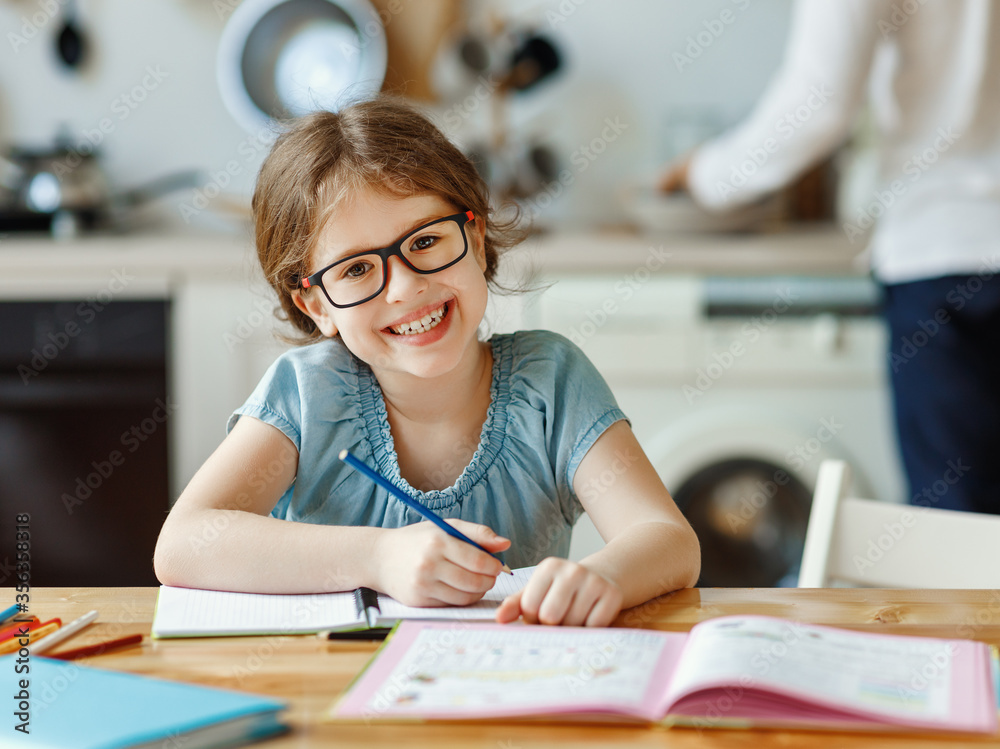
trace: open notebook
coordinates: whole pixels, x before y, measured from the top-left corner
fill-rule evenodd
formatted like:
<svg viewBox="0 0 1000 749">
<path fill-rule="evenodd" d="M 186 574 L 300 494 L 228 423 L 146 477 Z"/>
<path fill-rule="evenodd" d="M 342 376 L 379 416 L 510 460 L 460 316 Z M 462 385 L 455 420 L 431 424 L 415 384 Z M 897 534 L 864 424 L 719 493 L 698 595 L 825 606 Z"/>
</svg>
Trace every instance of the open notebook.
<svg viewBox="0 0 1000 749">
<path fill-rule="evenodd" d="M 359 611 L 353 591 L 321 594 L 261 594 L 228 592 L 160 586 L 151 636 L 161 638 L 244 635 L 305 634 L 323 631 L 342 632 L 361 631 L 369 628 L 363 612 Z M 496 608 L 509 595 L 521 590 L 534 571 L 534 567 L 515 569 L 512 575 L 500 574 L 494 587 L 477 603 L 463 607 L 417 608 L 406 606 L 386 595 L 378 595 L 380 613 L 373 627 L 389 627 L 404 619 L 469 620 L 493 621 Z"/>
<path fill-rule="evenodd" d="M 998 732 L 992 655 L 986 643 L 859 632 L 759 616 L 726 616 L 699 623 L 689 633 L 648 630 L 472 624 L 463 627 L 441 622 L 403 621 L 332 708 L 330 719 L 354 721 L 475 720 L 527 720 L 695 725 L 700 728 L 767 726 L 836 730 Z"/>
</svg>

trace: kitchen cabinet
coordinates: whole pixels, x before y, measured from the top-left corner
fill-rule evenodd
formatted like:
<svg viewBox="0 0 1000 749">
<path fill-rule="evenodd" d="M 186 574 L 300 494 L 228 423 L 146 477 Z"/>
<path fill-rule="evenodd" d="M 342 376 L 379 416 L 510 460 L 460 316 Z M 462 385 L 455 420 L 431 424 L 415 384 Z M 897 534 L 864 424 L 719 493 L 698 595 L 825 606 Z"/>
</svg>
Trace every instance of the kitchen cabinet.
<svg viewBox="0 0 1000 749">
<path fill-rule="evenodd" d="M 266 287 L 256 268 L 250 242 L 233 237 L 200 235 L 128 235 L 90 236 L 60 243 L 38 236 L 10 238 L 0 242 L 0 301 L 47 300 L 161 300 L 169 302 L 167 372 L 169 417 L 170 497 L 175 497 L 224 436 L 227 416 L 245 399 L 265 369 L 283 347 L 271 337 L 273 322 L 266 296 Z"/>
</svg>

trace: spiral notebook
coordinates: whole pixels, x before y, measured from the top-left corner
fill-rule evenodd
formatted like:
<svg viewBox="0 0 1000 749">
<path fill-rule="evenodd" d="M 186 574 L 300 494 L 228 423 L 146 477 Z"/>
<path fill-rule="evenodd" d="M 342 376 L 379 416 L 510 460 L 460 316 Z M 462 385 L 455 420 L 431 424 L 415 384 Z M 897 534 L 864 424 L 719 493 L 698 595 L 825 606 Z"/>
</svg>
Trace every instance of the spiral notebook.
<svg viewBox="0 0 1000 749">
<path fill-rule="evenodd" d="M 363 611 L 359 611 L 354 591 L 319 594 L 259 594 L 218 591 L 160 586 L 151 636 L 158 638 L 251 635 L 304 634 L 322 632 L 360 632 L 370 628 Z M 512 575 L 500 574 L 494 587 L 477 603 L 462 607 L 416 608 L 404 605 L 384 594 L 378 594 L 379 615 L 371 627 L 388 628 L 403 619 L 492 621 L 499 604 L 526 584 L 535 567 L 515 569 Z"/>
</svg>

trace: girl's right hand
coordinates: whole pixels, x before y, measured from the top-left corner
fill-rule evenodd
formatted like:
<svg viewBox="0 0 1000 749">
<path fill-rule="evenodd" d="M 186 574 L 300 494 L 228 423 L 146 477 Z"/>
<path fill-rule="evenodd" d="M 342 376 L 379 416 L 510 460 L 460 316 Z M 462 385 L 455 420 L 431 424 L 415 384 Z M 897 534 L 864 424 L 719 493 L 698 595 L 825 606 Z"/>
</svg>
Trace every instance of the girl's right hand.
<svg viewBox="0 0 1000 749">
<path fill-rule="evenodd" d="M 405 527 L 385 530 L 379 537 L 375 551 L 379 566 L 377 588 L 405 605 L 420 607 L 431 607 L 451 605 L 460 606 L 477 602 L 493 586 L 502 566 L 499 560 L 467 543 L 449 535 L 432 523 L 424 521 Z M 491 553 L 506 550 L 510 545 L 510 540 L 495 534 L 489 527 L 457 519 L 445 520 Z"/>
</svg>

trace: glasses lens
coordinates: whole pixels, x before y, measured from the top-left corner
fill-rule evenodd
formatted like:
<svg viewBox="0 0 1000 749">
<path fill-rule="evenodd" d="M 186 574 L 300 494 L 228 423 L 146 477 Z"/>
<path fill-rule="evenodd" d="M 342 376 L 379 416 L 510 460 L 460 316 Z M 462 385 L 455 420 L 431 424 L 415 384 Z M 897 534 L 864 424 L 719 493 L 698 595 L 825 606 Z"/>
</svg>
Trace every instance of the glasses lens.
<svg viewBox="0 0 1000 749">
<path fill-rule="evenodd" d="M 422 228 L 406 239 L 401 248 L 402 254 L 413 267 L 423 272 L 431 272 L 444 268 L 459 259 L 466 250 L 464 228 L 458 221 L 449 220 L 434 223 Z M 347 306 L 358 303 L 379 293 L 384 278 L 383 261 L 379 255 L 373 253 L 359 256 L 338 264 L 327 270 L 322 279 L 323 285 L 333 302 L 338 305 Z"/>
<path fill-rule="evenodd" d="M 324 287 L 335 304 L 346 306 L 359 302 L 370 297 L 378 292 L 383 280 L 383 261 L 378 255 L 369 254 L 356 257 L 338 264 L 327 270 L 322 279 Z"/>
<path fill-rule="evenodd" d="M 448 265 L 461 257 L 465 249 L 465 238 L 463 226 L 456 220 L 436 222 L 423 228 L 407 239 L 402 246 L 402 251 L 408 262 L 418 269 L 424 271 L 435 271 Z"/>
</svg>

